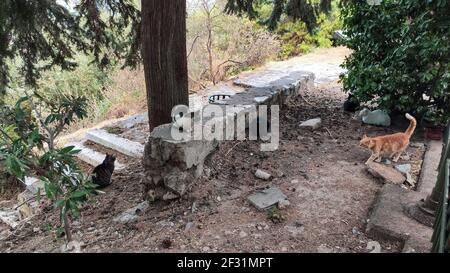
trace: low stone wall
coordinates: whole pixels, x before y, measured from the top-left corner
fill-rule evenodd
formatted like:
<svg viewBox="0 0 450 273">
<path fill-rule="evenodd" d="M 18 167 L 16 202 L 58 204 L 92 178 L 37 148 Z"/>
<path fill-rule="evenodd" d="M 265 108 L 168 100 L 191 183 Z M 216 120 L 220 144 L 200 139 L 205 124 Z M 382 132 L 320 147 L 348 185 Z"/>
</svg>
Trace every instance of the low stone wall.
<svg viewBox="0 0 450 273">
<path fill-rule="evenodd" d="M 203 164 L 208 155 L 214 152 L 220 143 L 216 140 L 174 140 L 171 134 L 173 124 L 166 124 L 153 129 L 145 146 L 143 164 L 146 171 L 143 178 L 144 192 L 147 199 L 152 202 L 158 200 L 173 200 L 181 197 L 190 190 L 194 180 L 203 174 Z M 234 115 L 227 115 L 214 117 L 215 121 L 225 123 L 236 119 L 237 115 L 246 114 L 248 109 L 254 106 L 265 105 L 269 106 L 274 105 L 282 105 L 300 93 L 312 87 L 314 83 L 314 74 L 307 72 L 298 71 L 278 78 L 273 75 L 265 75 L 259 79 L 255 83 L 243 81 L 236 83 L 249 89 L 245 92 L 236 94 L 222 103 L 220 107 L 236 106 L 238 110 Z M 208 120 L 202 120 L 203 126 L 210 126 Z M 206 131 L 210 131 L 208 127 Z"/>
</svg>

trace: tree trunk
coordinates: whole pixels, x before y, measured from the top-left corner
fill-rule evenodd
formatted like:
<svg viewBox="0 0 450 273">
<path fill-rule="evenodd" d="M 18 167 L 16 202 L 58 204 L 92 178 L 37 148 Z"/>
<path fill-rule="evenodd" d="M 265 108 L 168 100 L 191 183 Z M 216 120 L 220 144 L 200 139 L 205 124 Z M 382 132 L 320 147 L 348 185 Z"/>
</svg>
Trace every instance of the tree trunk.
<svg viewBox="0 0 450 273">
<path fill-rule="evenodd" d="M 67 214 L 67 211 L 65 211 L 63 218 L 64 223 L 63 223 L 65 231 L 67 242 L 68 243 L 72 242 L 73 240 L 73 238 L 71 228 L 70 221 Z"/>
<path fill-rule="evenodd" d="M 180 104 L 189 105 L 188 94 L 188 82 L 187 63 L 186 40 L 186 0 L 180 0 L 165 1 L 157 0 L 142 0 L 142 52 L 146 84 L 149 121 L 151 131 L 158 126 L 172 121 L 171 114 L 172 108 Z"/>
</svg>

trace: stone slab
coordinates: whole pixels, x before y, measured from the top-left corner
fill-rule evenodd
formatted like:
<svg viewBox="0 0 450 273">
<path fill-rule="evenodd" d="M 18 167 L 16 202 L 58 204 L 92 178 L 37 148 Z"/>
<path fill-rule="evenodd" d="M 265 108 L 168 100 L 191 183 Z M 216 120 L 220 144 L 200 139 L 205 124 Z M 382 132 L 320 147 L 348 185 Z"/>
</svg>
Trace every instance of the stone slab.
<svg viewBox="0 0 450 273">
<path fill-rule="evenodd" d="M 431 248 L 431 243 L 432 229 L 423 225 L 408 217 L 404 210 L 424 197 L 424 194 L 404 189 L 396 185 L 386 184 L 381 190 L 374 206 L 366 229 L 366 233 L 372 236 L 403 241 L 406 247 L 405 251 L 411 251 L 412 248 L 416 252 L 428 252 Z M 405 244 L 409 241 L 409 245 Z"/>
<path fill-rule="evenodd" d="M 382 179 L 384 182 L 399 185 L 403 184 L 406 180 L 405 176 L 402 173 L 395 169 L 391 166 L 387 166 L 379 163 L 373 162 L 369 162 L 367 165 L 367 171 L 375 177 L 378 178 Z"/>
<path fill-rule="evenodd" d="M 279 188 L 275 187 L 271 187 L 260 192 L 255 193 L 251 195 L 248 197 L 248 201 L 257 208 L 261 210 L 263 210 L 278 204 L 279 202 L 287 199 L 287 197 Z"/>
<path fill-rule="evenodd" d="M 425 154 L 420 176 L 417 188 L 418 191 L 430 194 L 436 184 L 438 172 L 437 171 L 439 164 L 443 147 L 443 141 L 436 141 L 432 140 L 427 142 L 427 149 Z"/>
<path fill-rule="evenodd" d="M 83 145 L 83 143 L 72 143 L 66 146 L 73 146 L 80 151 L 76 156 L 81 160 L 86 163 L 90 165 L 95 167 L 103 163 L 104 160 L 106 156 L 105 154 L 95 151 Z M 117 160 L 115 163 L 115 169 L 117 170 L 121 170 L 125 168 L 125 165 L 121 163 Z"/>
<path fill-rule="evenodd" d="M 148 114 L 146 113 L 140 113 L 142 114 L 137 114 L 130 117 L 124 120 L 117 123 L 116 126 L 126 129 L 129 129 L 133 127 L 138 124 L 143 123 L 148 123 Z"/>
<path fill-rule="evenodd" d="M 128 156 L 136 158 L 142 158 L 144 151 L 144 145 L 118 136 L 113 134 L 111 134 L 106 131 L 102 129 L 91 129 L 86 134 L 87 139 L 98 144 L 117 151 Z"/>
</svg>

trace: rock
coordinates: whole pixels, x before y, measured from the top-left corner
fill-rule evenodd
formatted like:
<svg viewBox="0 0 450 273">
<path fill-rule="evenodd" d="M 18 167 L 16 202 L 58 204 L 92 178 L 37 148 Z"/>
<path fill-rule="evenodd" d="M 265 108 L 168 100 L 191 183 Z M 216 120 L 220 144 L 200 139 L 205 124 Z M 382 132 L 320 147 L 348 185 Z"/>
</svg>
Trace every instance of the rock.
<svg viewBox="0 0 450 273">
<path fill-rule="evenodd" d="M 283 172 L 280 170 L 276 170 L 275 173 L 276 177 L 281 178 L 285 176 L 284 172 Z"/>
<path fill-rule="evenodd" d="M 164 202 L 165 201 L 169 201 L 174 200 L 180 198 L 179 196 L 171 192 L 167 192 L 163 197 Z"/>
<path fill-rule="evenodd" d="M 174 173 L 169 175 L 165 177 L 164 182 L 165 187 L 170 190 L 179 195 L 179 196 L 183 196 L 186 192 L 187 186 L 192 179 L 191 180 L 187 172 L 182 172 L 180 173 Z"/>
<path fill-rule="evenodd" d="M 311 130 L 315 130 L 319 129 L 322 125 L 322 119 L 320 118 L 316 118 L 314 119 L 308 120 L 300 124 L 300 128 L 308 129 Z"/>
<path fill-rule="evenodd" d="M 410 161 L 411 160 L 411 156 L 408 154 L 404 154 L 406 155 L 403 155 L 399 158 L 402 160 L 406 161 Z"/>
<path fill-rule="evenodd" d="M 28 190 L 27 190 L 17 195 L 18 204 L 22 205 L 18 208 L 19 216 L 20 214 L 20 219 L 26 219 L 38 213 L 39 211 L 39 203 L 34 199 L 32 198 L 36 196 L 36 194 Z"/>
<path fill-rule="evenodd" d="M 81 250 L 84 244 L 81 242 L 75 241 L 71 241 L 73 242 L 70 242 L 66 245 L 65 243 L 62 247 L 61 245 L 61 252 L 68 253 L 80 253 L 83 251 Z"/>
<path fill-rule="evenodd" d="M 3 229 L 5 230 L 0 230 L 0 241 L 2 241 L 6 239 L 12 234 L 11 231 L 7 230 L 9 229 Z"/>
<path fill-rule="evenodd" d="M 411 168 L 412 168 L 411 164 L 402 164 L 404 165 L 399 165 L 395 166 L 395 169 L 406 175 L 411 172 Z"/>
<path fill-rule="evenodd" d="M 239 233 L 239 237 L 242 238 L 244 238 L 248 236 L 246 232 L 242 231 Z"/>
<path fill-rule="evenodd" d="M 299 180 L 297 179 L 295 179 L 290 182 L 293 184 L 298 184 L 299 182 Z"/>
<path fill-rule="evenodd" d="M 328 248 L 327 245 L 322 244 L 322 245 L 319 246 L 317 250 L 318 253 L 332 253 L 335 251 L 331 248 Z"/>
<path fill-rule="evenodd" d="M 426 144 L 417 142 L 413 142 L 409 144 L 410 147 L 424 149 L 425 147 L 425 145 Z"/>
<path fill-rule="evenodd" d="M 207 246 L 206 246 L 202 248 L 202 251 L 205 252 L 209 252 L 210 250 L 211 249 Z"/>
<path fill-rule="evenodd" d="M 379 242 L 373 241 L 369 241 L 371 242 L 368 242 L 366 249 L 370 251 L 370 253 L 381 253 L 381 246 Z"/>
<path fill-rule="evenodd" d="M 10 227 L 14 229 L 19 225 L 20 220 L 20 216 L 18 212 L 14 210 L 5 208 L 0 208 L 0 221 L 4 223 Z"/>
<path fill-rule="evenodd" d="M 391 119 L 389 115 L 385 112 L 381 110 L 379 110 L 371 111 L 366 108 L 367 109 L 363 109 L 359 114 L 360 119 L 361 118 L 362 122 L 366 124 L 379 126 L 383 126 L 387 127 L 391 125 Z"/>
<path fill-rule="evenodd" d="M 253 194 L 248 197 L 248 200 L 252 205 L 261 210 L 265 209 L 278 204 L 279 202 L 287 199 L 287 197 L 279 188 L 275 187 L 271 187 L 260 192 Z"/>
<path fill-rule="evenodd" d="M 402 173 L 395 169 L 391 167 L 387 166 L 374 162 L 369 162 L 367 165 L 367 171 L 375 177 L 378 178 L 382 179 L 384 182 L 399 185 L 403 184 L 406 180 L 406 179 Z"/>
<path fill-rule="evenodd" d="M 395 167 L 397 170 L 404 174 L 405 174 L 406 178 L 406 182 L 412 186 L 416 185 L 415 184 L 415 182 L 413 178 L 412 179 L 411 171 L 412 167 L 411 164 L 402 164 L 404 165 L 399 165 Z"/>
<path fill-rule="evenodd" d="M 280 200 L 278 203 L 278 208 L 280 209 L 284 209 L 288 208 L 291 204 L 288 200 Z"/>
<path fill-rule="evenodd" d="M 263 180 L 269 180 L 271 178 L 271 174 L 265 171 L 258 169 L 255 174 L 256 177 Z"/>
<path fill-rule="evenodd" d="M 38 194 L 39 189 L 41 193 L 45 193 L 44 186 L 44 184 L 40 179 L 32 177 L 25 177 L 24 181 L 27 189 L 32 193 L 34 194 Z"/>
<path fill-rule="evenodd" d="M 352 230 L 353 235 L 357 236 L 361 235 L 361 233 L 358 229 L 357 227 L 353 227 Z"/>
<path fill-rule="evenodd" d="M 136 206 L 132 208 L 127 210 L 119 215 L 113 219 L 114 222 L 127 223 L 131 221 L 135 220 L 139 217 L 138 214 L 147 210 L 149 206 L 149 202 L 145 201 Z"/>
<path fill-rule="evenodd" d="M 194 229 L 195 224 L 192 222 L 188 222 L 185 227 L 185 232 L 191 230 L 193 227 Z"/>
</svg>

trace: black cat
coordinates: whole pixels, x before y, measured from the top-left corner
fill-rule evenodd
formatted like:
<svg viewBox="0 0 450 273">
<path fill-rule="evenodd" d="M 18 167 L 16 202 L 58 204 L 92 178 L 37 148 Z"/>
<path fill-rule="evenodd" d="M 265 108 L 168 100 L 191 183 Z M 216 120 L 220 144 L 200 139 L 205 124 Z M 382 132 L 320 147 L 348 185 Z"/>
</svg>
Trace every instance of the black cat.
<svg viewBox="0 0 450 273">
<path fill-rule="evenodd" d="M 92 173 L 92 182 L 97 185 L 99 189 L 104 188 L 108 186 L 112 183 L 111 178 L 115 168 L 115 165 L 116 157 L 112 155 L 107 154 L 105 159 L 102 164 L 101 164 L 94 169 Z"/>
<path fill-rule="evenodd" d="M 345 102 L 344 105 L 344 111 L 351 112 L 356 112 L 361 104 L 357 103 L 355 96 L 352 94 L 350 94 L 348 98 Z"/>
</svg>

